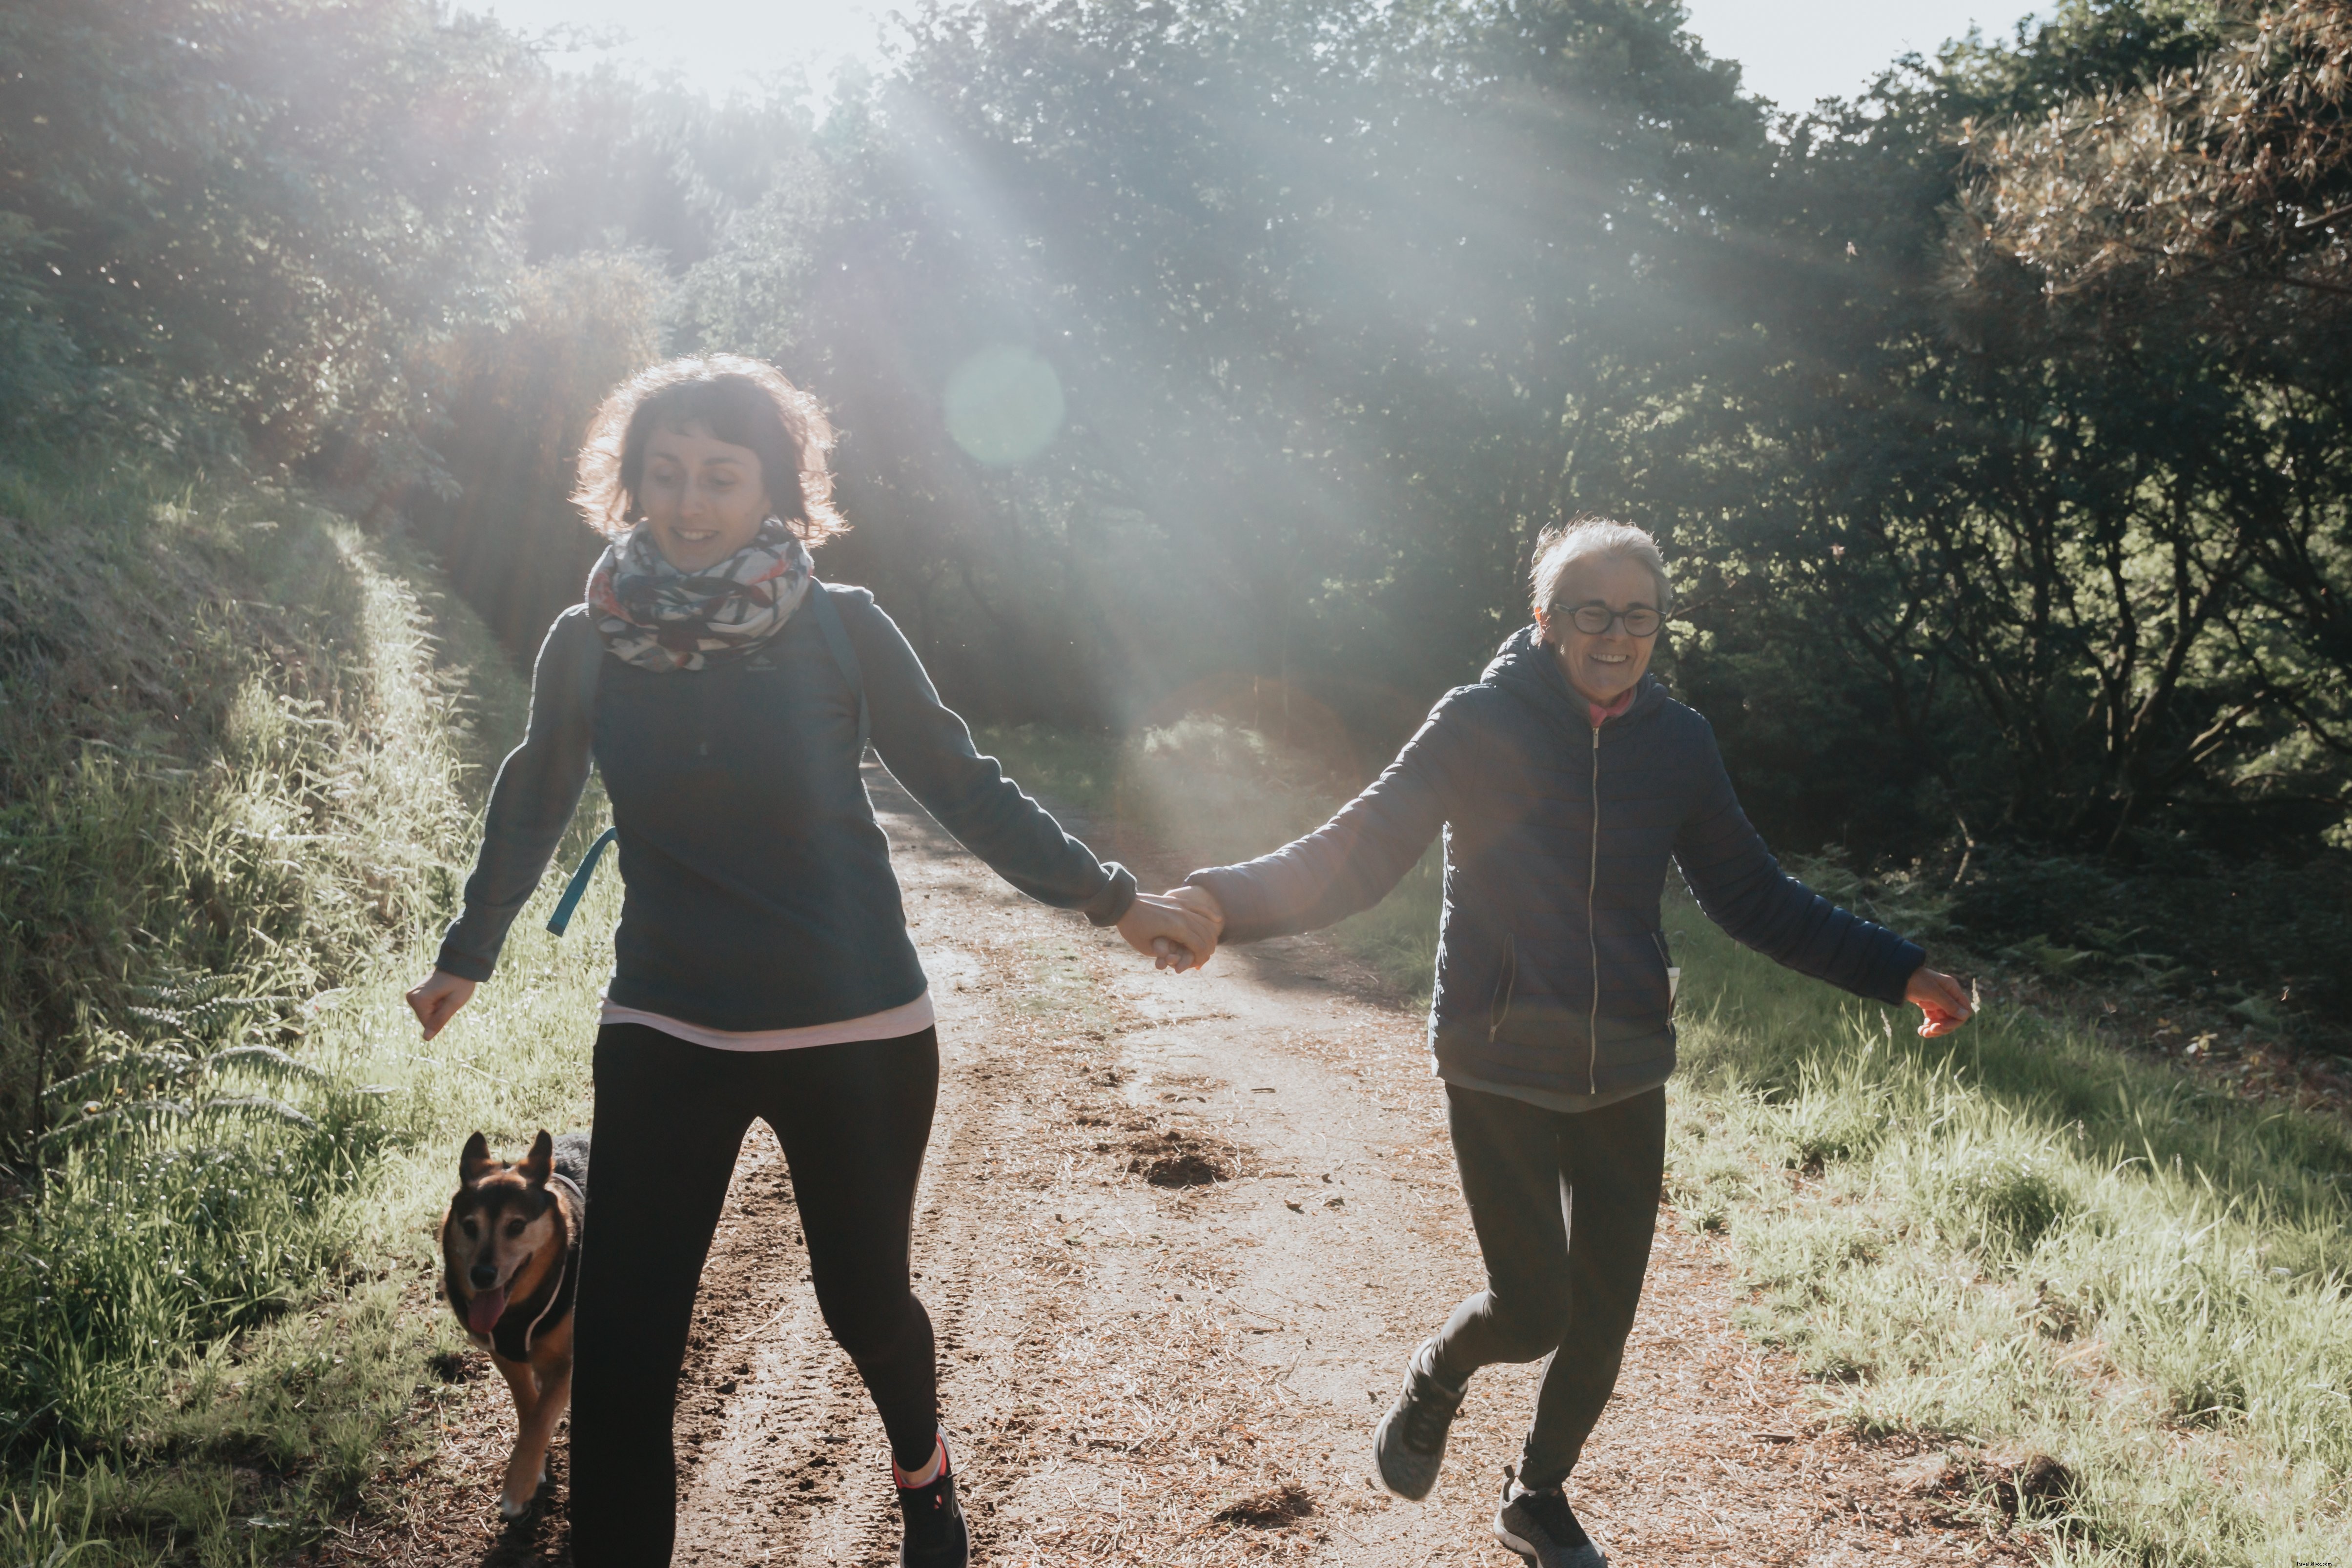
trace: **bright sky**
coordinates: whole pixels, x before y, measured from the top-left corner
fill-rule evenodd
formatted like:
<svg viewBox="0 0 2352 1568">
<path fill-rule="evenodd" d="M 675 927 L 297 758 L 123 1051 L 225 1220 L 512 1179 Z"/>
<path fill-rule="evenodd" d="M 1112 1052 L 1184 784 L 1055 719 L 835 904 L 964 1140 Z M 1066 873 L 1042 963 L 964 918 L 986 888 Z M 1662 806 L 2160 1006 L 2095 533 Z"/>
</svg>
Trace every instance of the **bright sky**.
<svg viewBox="0 0 2352 1568">
<path fill-rule="evenodd" d="M 489 11 L 521 32 L 536 34 L 568 25 L 602 44 L 557 55 L 557 63 L 577 68 L 606 59 L 635 75 L 676 69 L 689 85 L 720 94 L 799 69 L 820 99 L 840 63 L 852 57 L 879 64 L 878 37 L 893 10 L 912 8 L 911 0 L 457 0 L 460 9 Z M 1748 89 L 1787 109 L 1807 108 L 1819 97 L 1852 94 L 1895 56 L 1915 49 L 1926 54 L 1977 22 L 1990 35 L 2006 34 L 2020 16 L 2037 9 L 2032 0 L 1685 0 L 1692 27 L 1711 54 L 1740 61 Z"/>
<path fill-rule="evenodd" d="M 1946 40 L 1965 36 L 1973 21 L 1989 37 L 2008 37 L 2020 18 L 2043 9 L 2030 0 L 1685 0 L 1689 29 L 1700 38 L 1709 55 L 1738 61 L 1747 90 L 1790 110 L 1808 109 L 1820 98 L 1850 95 L 1864 87 L 1882 67 L 1906 52 L 1931 55 Z"/>
<path fill-rule="evenodd" d="M 882 58 L 877 37 L 892 11 L 916 9 L 912 0 L 454 0 L 455 9 L 495 15 L 509 26 L 530 36 L 565 26 L 576 29 L 593 46 L 551 55 L 558 68 L 584 68 L 605 60 L 638 77 L 675 69 L 689 86 L 721 95 L 800 70 L 820 100 L 842 61 L 855 57 L 875 67 Z"/>
</svg>

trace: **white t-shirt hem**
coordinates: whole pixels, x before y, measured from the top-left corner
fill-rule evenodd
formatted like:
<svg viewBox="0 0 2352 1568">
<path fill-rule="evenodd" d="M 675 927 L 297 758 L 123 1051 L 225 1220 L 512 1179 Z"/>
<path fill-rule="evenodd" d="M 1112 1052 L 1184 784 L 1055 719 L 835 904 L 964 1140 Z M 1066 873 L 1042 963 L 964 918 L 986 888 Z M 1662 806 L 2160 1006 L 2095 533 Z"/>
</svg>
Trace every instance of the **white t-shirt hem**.
<svg viewBox="0 0 2352 1568">
<path fill-rule="evenodd" d="M 907 1004 L 858 1018 L 810 1026 L 754 1031 L 732 1031 L 717 1030 L 603 1000 L 600 1023 L 642 1025 L 697 1045 L 715 1050 L 752 1052 L 785 1051 L 833 1044 L 896 1039 L 933 1026 L 936 1019 L 928 989 Z"/>
</svg>

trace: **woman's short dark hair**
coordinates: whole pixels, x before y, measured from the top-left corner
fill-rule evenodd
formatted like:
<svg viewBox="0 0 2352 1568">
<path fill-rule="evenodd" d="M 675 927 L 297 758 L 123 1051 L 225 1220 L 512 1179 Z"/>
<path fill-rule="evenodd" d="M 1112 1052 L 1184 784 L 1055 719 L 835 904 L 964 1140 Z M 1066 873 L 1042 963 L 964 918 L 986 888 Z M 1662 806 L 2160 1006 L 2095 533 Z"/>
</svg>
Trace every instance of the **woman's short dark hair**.
<svg viewBox="0 0 2352 1568">
<path fill-rule="evenodd" d="M 637 521 L 646 449 L 655 431 L 702 435 L 751 450 L 761 461 L 761 479 L 775 513 L 812 547 L 846 530 L 848 525 L 833 506 L 827 456 L 835 435 L 819 402 L 763 361 L 729 353 L 676 358 L 637 372 L 608 394 L 592 421 L 579 456 L 577 484 L 571 498 L 592 528 L 611 537 L 625 533 Z"/>
</svg>

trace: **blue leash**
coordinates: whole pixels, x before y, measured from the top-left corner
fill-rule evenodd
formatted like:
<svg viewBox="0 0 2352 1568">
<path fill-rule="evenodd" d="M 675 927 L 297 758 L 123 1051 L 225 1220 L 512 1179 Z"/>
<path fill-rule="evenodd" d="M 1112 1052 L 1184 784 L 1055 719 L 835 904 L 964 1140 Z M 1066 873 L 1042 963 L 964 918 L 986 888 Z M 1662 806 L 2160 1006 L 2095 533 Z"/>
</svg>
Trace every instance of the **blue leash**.
<svg viewBox="0 0 2352 1568">
<path fill-rule="evenodd" d="M 603 852 L 615 840 L 616 829 L 608 827 L 594 841 L 579 863 L 546 926 L 550 933 L 559 936 L 563 935 L 573 914 L 585 894 Z"/>
</svg>

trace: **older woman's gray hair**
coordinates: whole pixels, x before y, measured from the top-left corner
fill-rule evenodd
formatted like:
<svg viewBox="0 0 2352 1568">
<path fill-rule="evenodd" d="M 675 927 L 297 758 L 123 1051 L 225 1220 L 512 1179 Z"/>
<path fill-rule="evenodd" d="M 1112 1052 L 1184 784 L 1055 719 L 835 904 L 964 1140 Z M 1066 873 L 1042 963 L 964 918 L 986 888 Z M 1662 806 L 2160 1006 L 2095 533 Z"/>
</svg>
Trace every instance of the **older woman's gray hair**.
<svg viewBox="0 0 2352 1568">
<path fill-rule="evenodd" d="M 1606 519 L 1585 517 L 1547 527 L 1538 538 L 1530 576 L 1531 603 L 1535 609 L 1549 609 L 1557 603 L 1571 568 L 1590 560 L 1633 560 L 1650 571 L 1657 586 L 1658 601 L 1655 607 L 1663 613 L 1671 608 L 1672 591 L 1660 549 L 1651 534 L 1638 527 Z"/>
</svg>

